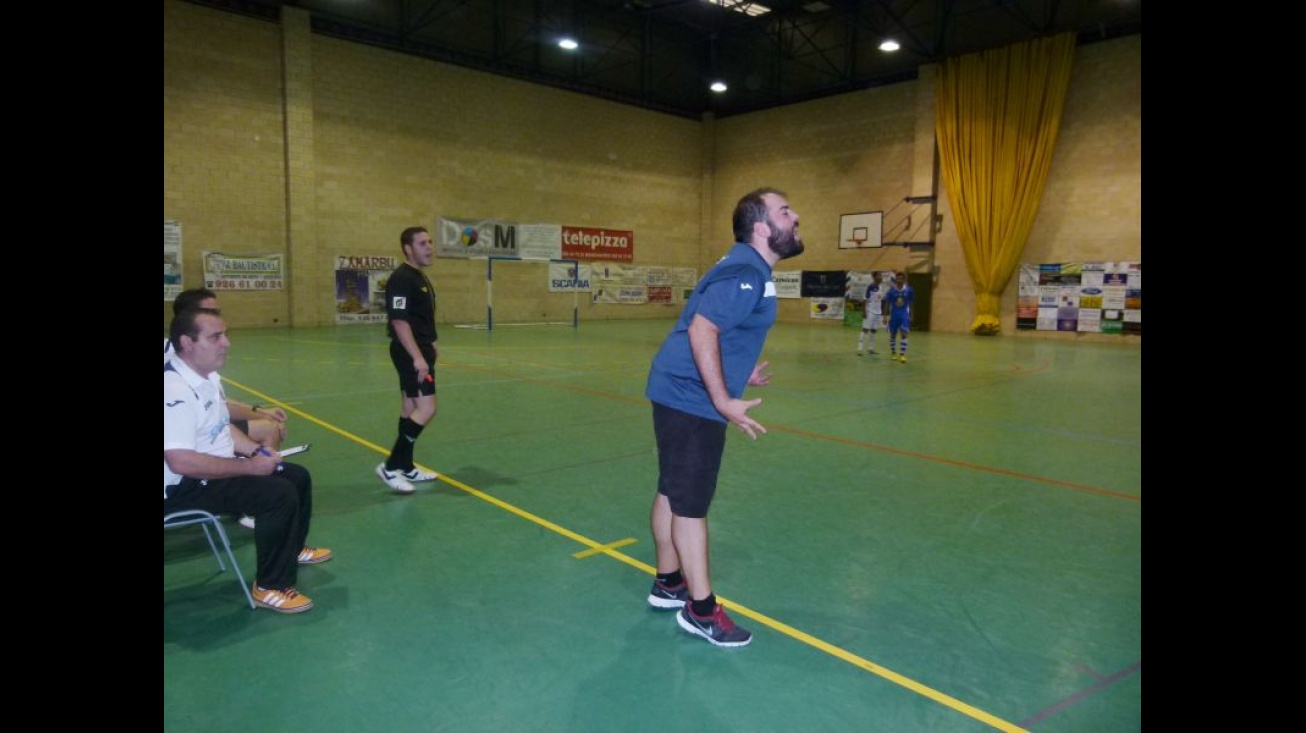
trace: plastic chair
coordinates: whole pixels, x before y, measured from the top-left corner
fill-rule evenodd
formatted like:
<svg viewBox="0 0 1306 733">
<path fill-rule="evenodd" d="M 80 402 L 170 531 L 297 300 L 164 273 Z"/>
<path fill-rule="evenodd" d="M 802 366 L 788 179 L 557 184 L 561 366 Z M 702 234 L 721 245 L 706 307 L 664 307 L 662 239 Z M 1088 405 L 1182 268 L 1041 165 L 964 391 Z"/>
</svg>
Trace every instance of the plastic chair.
<svg viewBox="0 0 1306 733">
<path fill-rule="evenodd" d="M 234 555 L 228 536 L 218 517 L 204 510 L 185 510 L 164 515 L 164 529 L 167 530 L 196 525 L 200 525 L 204 531 L 207 541 L 218 563 L 221 572 L 226 571 L 226 566 L 213 537 L 215 531 L 221 541 L 234 572 L 251 609 L 257 609 L 249 586 L 245 580 Z"/>
</svg>

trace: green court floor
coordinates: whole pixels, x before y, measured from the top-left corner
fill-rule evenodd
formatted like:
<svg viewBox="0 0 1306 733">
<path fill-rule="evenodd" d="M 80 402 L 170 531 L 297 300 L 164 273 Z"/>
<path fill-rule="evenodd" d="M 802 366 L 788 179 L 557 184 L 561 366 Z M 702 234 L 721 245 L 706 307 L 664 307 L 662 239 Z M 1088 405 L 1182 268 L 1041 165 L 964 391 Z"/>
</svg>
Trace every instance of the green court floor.
<svg viewBox="0 0 1306 733">
<path fill-rule="evenodd" d="M 1022 338 L 923 333 L 913 335 L 907 364 L 888 361 L 886 333 L 879 336 L 877 357 L 855 356 L 857 329 L 827 324 L 777 324 L 764 352 L 774 375 L 753 415 L 770 430 L 756 442 L 732 428 L 710 521 L 714 586 L 737 622 L 755 632 L 751 646 L 725 651 L 680 631 L 672 615 L 645 606 L 654 558 L 647 520 L 657 476 L 650 407 L 642 395 L 648 364 L 670 320 L 473 330 L 442 326 L 438 415 L 418 442 L 417 463 L 443 475 L 408 497 L 391 493 L 372 472 L 395 438 L 399 399 L 383 326 L 236 331 L 224 377 L 233 398 L 282 405 L 291 413 L 289 444 L 311 441 L 314 449 L 298 458 L 314 475 L 316 508 L 310 542 L 334 549 L 334 561 L 301 569 L 299 587 L 317 607 L 296 617 L 249 609 L 230 572 L 220 574 L 198 528 L 164 532 L 164 723 L 166 731 L 607 732 L 965 732 L 986 730 L 1092 733 L 1141 730 L 1141 345 L 1134 343 L 1081 344 Z M 253 577 L 253 534 L 227 521 L 243 571 Z"/>
</svg>

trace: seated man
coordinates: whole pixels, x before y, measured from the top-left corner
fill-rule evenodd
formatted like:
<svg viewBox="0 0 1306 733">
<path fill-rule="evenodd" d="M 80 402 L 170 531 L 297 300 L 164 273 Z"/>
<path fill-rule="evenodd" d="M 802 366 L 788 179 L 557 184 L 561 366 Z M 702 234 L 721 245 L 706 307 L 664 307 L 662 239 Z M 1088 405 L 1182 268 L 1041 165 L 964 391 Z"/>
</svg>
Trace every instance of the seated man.
<svg viewBox="0 0 1306 733">
<path fill-rule="evenodd" d="M 281 462 L 277 453 L 232 430 L 218 370 L 224 365 L 230 344 L 221 315 L 216 309 L 190 308 L 176 315 L 170 326 L 170 338 L 177 353 L 164 369 L 164 513 L 198 508 L 215 514 L 247 514 L 256 518 L 255 537 L 257 568 L 252 592 L 256 605 L 282 613 L 299 613 L 313 608 L 312 600 L 296 591 L 298 564 L 317 564 L 332 559 L 331 550 L 305 546 L 312 513 L 312 479 L 305 467 Z"/>
<path fill-rule="evenodd" d="M 279 449 L 286 435 L 286 413 L 281 407 L 262 407 L 258 405 L 250 405 L 228 398 L 227 403 L 233 427 L 248 435 L 253 440 L 274 450 Z M 217 295 L 207 288 L 195 288 L 182 291 L 174 300 L 172 307 L 174 316 L 184 310 L 196 307 L 218 309 Z M 173 357 L 174 351 L 170 340 L 165 340 L 164 353 L 164 365 Z"/>
<path fill-rule="evenodd" d="M 246 435 L 255 442 L 261 444 L 274 451 L 278 451 L 286 435 L 286 412 L 280 407 L 263 407 L 256 405 L 249 405 L 227 398 L 227 405 L 233 432 Z M 182 291 L 175 298 L 172 305 L 174 316 L 184 310 L 196 307 L 218 309 L 217 296 L 212 290 L 205 288 L 195 288 Z M 168 363 L 175 353 L 170 340 L 165 338 L 164 353 L 164 366 Z M 239 518 L 239 524 L 249 529 L 254 529 L 254 519 L 247 515 Z"/>
</svg>

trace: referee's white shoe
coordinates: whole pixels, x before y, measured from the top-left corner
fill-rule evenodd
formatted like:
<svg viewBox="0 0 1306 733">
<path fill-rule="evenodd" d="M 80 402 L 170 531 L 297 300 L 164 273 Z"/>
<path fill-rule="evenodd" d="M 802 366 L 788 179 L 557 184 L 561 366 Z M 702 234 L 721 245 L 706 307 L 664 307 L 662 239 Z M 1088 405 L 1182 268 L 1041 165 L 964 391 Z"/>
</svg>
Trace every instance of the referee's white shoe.
<svg viewBox="0 0 1306 733">
<path fill-rule="evenodd" d="M 414 492 L 415 488 L 409 481 L 404 478 L 404 473 L 397 471 L 387 471 L 384 461 L 375 468 L 376 474 L 381 478 L 384 483 L 396 492 L 406 494 Z"/>
</svg>

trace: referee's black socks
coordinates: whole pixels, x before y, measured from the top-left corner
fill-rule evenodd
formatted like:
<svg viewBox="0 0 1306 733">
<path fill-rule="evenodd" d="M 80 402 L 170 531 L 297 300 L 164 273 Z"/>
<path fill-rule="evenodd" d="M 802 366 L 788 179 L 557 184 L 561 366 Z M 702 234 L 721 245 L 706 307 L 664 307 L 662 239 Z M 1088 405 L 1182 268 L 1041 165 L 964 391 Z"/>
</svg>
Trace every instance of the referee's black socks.
<svg viewBox="0 0 1306 733">
<path fill-rule="evenodd" d="M 411 470 L 414 465 L 413 453 L 415 443 L 425 427 L 406 417 L 401 417 L 398 422 L 398 435 L 386 465 L 386 470 Z"/>
</svg>

